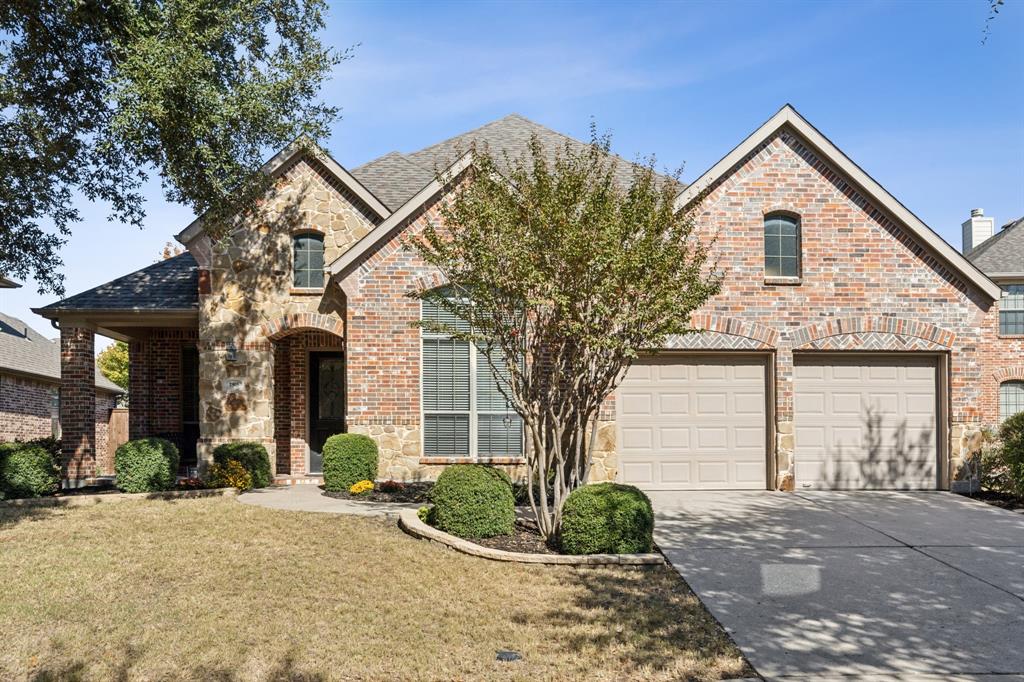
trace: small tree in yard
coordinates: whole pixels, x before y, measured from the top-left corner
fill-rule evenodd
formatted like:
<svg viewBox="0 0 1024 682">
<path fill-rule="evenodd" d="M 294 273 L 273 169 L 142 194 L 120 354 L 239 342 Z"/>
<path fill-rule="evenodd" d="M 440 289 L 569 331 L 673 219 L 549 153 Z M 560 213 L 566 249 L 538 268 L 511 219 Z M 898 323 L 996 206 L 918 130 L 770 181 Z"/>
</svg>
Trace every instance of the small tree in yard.
<svg viewBox="0 0 1024 682">
<path fill-rule="evenodd" d="M 434 319 L 420 322 L 425 329 L 474 343 L 484 354 L 509 405 L 524 421 L 529 498 L 543 536 L 553 538 L 559 531 L 563 503 L 570 492 L 587 481 L 600 409 L 640 351 L 663 347 L 668 336 L 690 332 L 690 315 L 720 289 L 707 257 L 709 245 L 698 240 L 693 213 L 674 209 L 679 173 L 667 178 L 654 173 L 654 159 L 633 168 L 631 182 L 622 182 L 618 158 L 610 153 L 610 139 L 593 135 L 590 145 L 567 142 L 563 148 L 545 149 L 535 136 L 522 156 L 494 156 L 487 149 L 473 148 L 468 175 L 440 207 L 443 225 L 430 225 L 408 244 L 441 273 L 450 286 L 416 293 L 465 323 L 458 327 Z"/>
</svg>

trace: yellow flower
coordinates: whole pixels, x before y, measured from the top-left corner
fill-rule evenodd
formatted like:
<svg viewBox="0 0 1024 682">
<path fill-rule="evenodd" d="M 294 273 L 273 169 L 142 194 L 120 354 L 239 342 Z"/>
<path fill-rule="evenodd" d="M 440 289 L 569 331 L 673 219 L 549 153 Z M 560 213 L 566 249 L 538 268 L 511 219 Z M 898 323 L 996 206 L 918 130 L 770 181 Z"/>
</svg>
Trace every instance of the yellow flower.
<svg viewBox="0 0 1024 682">
<path fill-rule="evenodd" d="M 363 480 L 354 484 L 350 487 L 349 492 L 354 495 L 358 495 L 370 492 L 374 489 L 374 485 L 372 481 L 368 480 Z"/>
</svg>

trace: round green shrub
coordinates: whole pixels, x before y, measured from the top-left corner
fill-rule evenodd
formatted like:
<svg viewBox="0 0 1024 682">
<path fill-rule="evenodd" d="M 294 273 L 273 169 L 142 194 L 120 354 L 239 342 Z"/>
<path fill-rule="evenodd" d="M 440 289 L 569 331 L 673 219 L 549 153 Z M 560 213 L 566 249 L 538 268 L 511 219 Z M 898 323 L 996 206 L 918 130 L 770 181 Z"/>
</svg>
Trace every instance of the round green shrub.
<svg viewBox="0 0 1024 682">
<path fill-rule="evenodd" d="M 653 546 L 653 512 L 650 500 L 642 491 L 632 486 L 613 483 L 601 483 L 581 487 L 570 493 L 563 506 L 560 534 L 562 551 L 567 554 L 630 553 L 649 553 Z"/>
<path fill-rule="evenodd" d="M 42 445 L 35 443 L 0 443 L 0 490 L 5 498 L 16 498 L 37 497 L 56 493 L 60 483 L 60 470 L 55 465 L 51 453 Z"/>
<path fill-rule="evenodd" d="M 121 445 L 115 453 L 116 486 L 123 491 L 133 493 L 166 490 L 172 488 L 176 481 L 179 459 L 178 449 L 169 440 L 151 437 L 129 441 Z"/>
<path fill-rule="evenodd" d="M 999 435 L 1001 446 L 1000 454 L 1003 462 L 1006 467 L 1010 485 L 1018 498 L 1024 499 L 1024 412 L 1020 412 L 1006 419 L 1000 426 Z"/>
<path fill-rule="evenodd" d="M 376 480 L 378 469 L 378 449 L 376 444 L 370 437 L 360 434 L 345 434 L 332 435 L 325 443 L 323 449 L 323 474 L 325 490 L 335 492 L 348 491 L 351 486 L 360 481 L 367 480 L 372 481 Z"/>
<path fill-rule="evenodd" d="M 438 478 L 430 493 L 430 499 L 433 504 L 434 527 L 462 538 L 485 538 L 512 533 L 515 519 L 515 502 L 511 480 L 505 472 L 489 466 L 470 464 L 460 464 L 447 467 Z"/>
<path fill-rule="evenodd" d="M 262 444 L 255 442 L 235 442 L 221 444 L 214 449 L 213 456 L 214 462 L 222 466 L 226 466 L 228 462 L 234 460 L 243 466 L 251 474 L 253 488 L 264 488 L 272 483 L 272 475 L 269 458 L 266 448 Z"/>
</svg>

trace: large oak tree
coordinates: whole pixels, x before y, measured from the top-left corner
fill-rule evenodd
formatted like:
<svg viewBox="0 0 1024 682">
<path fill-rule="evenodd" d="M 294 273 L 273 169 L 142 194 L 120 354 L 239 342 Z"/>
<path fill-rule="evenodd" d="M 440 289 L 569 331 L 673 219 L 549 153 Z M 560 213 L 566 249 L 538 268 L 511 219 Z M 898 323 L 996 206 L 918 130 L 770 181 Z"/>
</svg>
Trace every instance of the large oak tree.
<svg viewBox="0 0 1024 682">
<path fill-rule="evenodd" d="M 295 138 L 323 139 L 337 110 L 318 101 L 319 87 L 338 61 L 349 56 L 322 45 L 317 35 L 323 27 L 324 0 L 5 0 L 0 10 L 0 273 L 22 279 L 33 276 L 42 291 L 63 292 L 59 250 L 80 214 L 72 202 L 77 193 L 110 204 L 110 219 L 141 226 L 144 216 L 142 185 L 152 174 L 159 177 L 166 199 L 184 204 L 203 215 L 213 231 L 264 190 L 259 167 L 268 149 L 280 148 Z"/>
</svg>

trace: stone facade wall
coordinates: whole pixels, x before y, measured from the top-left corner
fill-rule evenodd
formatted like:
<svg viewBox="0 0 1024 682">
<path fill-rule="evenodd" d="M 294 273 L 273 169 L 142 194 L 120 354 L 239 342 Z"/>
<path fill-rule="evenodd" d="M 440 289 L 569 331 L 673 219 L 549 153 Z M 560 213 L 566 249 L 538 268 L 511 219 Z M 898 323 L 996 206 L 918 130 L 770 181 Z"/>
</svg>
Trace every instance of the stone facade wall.
<svg viewBox="0 0 1024 682">
<path fill-rule="evenodd" d="M 340 347 L 344 336 L 345 302 L 341 290 L 331 283 L 321 290 L 293 289 L 293 239 L 296 234 L 316 233 L 324 236 L 325 263 L 330 263 L 372 229 L 381 219 L 315 160 L 300 159 L 281 171 L 274 187 L 252 217 L 224 239 L 214 243 L 203 235 L 188 245 L 200 266 L 200 462 L 208 462 L 217 443 L 251 439 L 265 444 L 279 473 L 302 474 L 305 468 L 305 367 L 297 374 L 298 352 L 287 370 L 274 361 L 292 357 L 291 342 L 281 341 L 293 332 L 318 331 L 334 334 L 331 347 Z"/>
<path fill-rule="evenodd" d="M 58 384 L 40 381 L 26 377 L 4 374 L 0 376 L 0 442 L 18 440 L 27 440 L 53 436 L 56 413 L 54 402 L 58 392 Z"/>
</svg>

